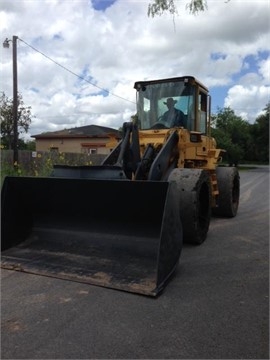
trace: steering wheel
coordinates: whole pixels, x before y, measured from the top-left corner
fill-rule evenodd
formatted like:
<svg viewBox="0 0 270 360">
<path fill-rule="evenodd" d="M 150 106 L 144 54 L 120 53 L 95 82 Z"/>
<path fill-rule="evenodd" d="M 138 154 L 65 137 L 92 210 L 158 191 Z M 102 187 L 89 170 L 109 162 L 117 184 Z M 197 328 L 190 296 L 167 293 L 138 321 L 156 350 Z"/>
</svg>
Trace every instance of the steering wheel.
<svg viewBox="0 0 270 360">
<path fill-rule="evenodd" d="M 169 128 L 165 125 L 164 114 L 160 116 L 159 115 L 157 122 L 150 128 L 153 129 L 165 129 Z"/>
<path fill-rule="evenodd" d="M 164 124 L 161 122 L 157 122 L 150 128 L 153 129 L 168 129 L 168 127 Z"/>
</svg>

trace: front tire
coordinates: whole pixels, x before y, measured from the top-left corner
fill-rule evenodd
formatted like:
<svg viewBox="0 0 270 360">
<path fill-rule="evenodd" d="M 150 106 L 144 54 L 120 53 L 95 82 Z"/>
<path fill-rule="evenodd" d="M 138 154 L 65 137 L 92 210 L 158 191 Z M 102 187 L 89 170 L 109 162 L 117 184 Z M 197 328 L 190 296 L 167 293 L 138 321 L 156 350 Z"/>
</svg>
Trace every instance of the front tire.
<svg viewBox="0 0 270 360">
<path fill-rule="evenodd" d="M 209 175 L 207 171 L 199 169 L 187 169 L 174 169 L 169 178 L 169 181 L 175 181 L 177 182 L 180 199 L 180 214 L 183 230 L 183 240 L 184 242 L 198 245 L 204 242 L 207 236 L 211 217 L 211 189 Z"/>
</svg>

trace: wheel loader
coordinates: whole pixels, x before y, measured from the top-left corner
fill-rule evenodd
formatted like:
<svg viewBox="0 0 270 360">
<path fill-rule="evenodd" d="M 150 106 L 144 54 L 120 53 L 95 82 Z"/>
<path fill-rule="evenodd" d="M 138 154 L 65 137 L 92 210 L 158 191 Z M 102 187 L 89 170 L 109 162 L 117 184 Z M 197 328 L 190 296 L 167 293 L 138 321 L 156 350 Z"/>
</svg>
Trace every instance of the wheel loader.
<svg viewBox="0 0 270 360">
<path fill-rule="evenodd" d="M 55 164 L 51 177 L 6 177 L 2 189 L 2 268 L 76 281 L 156 297 L 164 288 L 177 268 L 183 242 L 199 245 L 203 243 L 207 236 L 211 215 L 234 217 L 238 209 L 240 186 L 239 174 L 236 167 L 220 166 L 223 149 L 218 149 L 215 140 L 210 134 L 210 96 L 207 88 L 192 76 L 135 82 L 137 98 L 137 112 L 130 122 L 124 123 L 122 139 L 99 166 L 67 166 Z"/>
</svg>

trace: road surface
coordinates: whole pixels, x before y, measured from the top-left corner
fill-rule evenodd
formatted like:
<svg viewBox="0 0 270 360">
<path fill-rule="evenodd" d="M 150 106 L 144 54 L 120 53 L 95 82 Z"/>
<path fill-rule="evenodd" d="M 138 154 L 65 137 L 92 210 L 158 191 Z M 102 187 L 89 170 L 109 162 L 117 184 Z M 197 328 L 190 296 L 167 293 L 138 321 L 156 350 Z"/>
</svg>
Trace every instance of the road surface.
<svg viewBox="0 0 270 360">
<path fill-rule="evenodd" d="M 261 167 L 253 170 L 241 171 L 241 201 L 237 217 L 232 219 L 213 218 L 207 240 L 202 246 L 184 246 L 177 273 L 160 297 L 152 298 L 94 286 L 6 270 L 2 270 L 1 307 L 2 332 L 1 339 L 1 359 L 8 359 L 172 359 L 269 359 L 269 167 Z"/>
</svg>

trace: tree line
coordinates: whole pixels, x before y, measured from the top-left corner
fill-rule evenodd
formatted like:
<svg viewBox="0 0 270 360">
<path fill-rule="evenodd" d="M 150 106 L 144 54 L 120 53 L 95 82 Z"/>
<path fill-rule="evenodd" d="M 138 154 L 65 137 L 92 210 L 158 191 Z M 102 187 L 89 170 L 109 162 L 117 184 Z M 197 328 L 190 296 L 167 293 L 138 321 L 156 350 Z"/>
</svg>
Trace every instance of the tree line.
<svg viewBox="0 0 270 360">
<path fill-rule="evenodd" d="M 263 110 L 262 114 L 258 116 L 253 124 L 250 123 L 235 114 L 234 110 L 229 107 L 218 109 L 217 113 L 212 115 L 211 124 L 211 135 L 216 139 L 217 147 L 226 150 L 223 156 L 223 161 L 230 164 L 237 164 L 243 162 L 250 162 L 269 163 L 269 131 L 270 101 Z M 0 99 L 0 115 L 1 137 L 1 149 L 13 149 L 13 117 L 12 110 L 14 102 L 3 93 Z M 33 117 L 31 111 L 31 106 L 26 106 L 23 101 L 22 95 L 18 95 L 18 130 L 19 134 L 27 133 Z M 21 137 L 18 142 L 18 150 L 35 150 L 35 141 L 25 142 Z"/>
<path fill-rule="evenodd" d="M 212 120 L 211 135 L 216 139 L 218 147 L 227 150 L 223 157 L 223 160 L 231 164 L 237 164 L 240 162 L 250 162 L 269 163 L 269 123 L 270 101 L 263 110 L 262 114 L 258 116 L 253 124 L 250 123 L 235 114 L 234 110 L 229 107 L 218 110 L 217 114 L 212 116 Z"/>
<path fill-rule="evenodd" d="M 0 98 L 0 116 L 1 138 L 1 149 L 14 149 L 14 133 L 13 110 L 13 99 L 7 97 L 5 93 L 3 92 Z M 32 120 L 35 116 L 31 113 L 31 106 L 25 106 L 22 95 L 19 92 L 18 97 L 18 102 L 17 121 L 18 127 L 17 129 L 18 135 L 25 133 L 27 133 Z M 17 145 L 19 150 L 33 150 L 34 141 L 27 143 L 19 137 Z"/>
</svg>

